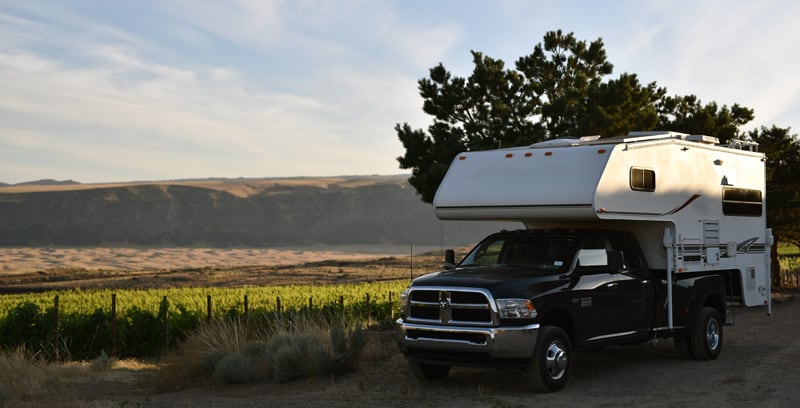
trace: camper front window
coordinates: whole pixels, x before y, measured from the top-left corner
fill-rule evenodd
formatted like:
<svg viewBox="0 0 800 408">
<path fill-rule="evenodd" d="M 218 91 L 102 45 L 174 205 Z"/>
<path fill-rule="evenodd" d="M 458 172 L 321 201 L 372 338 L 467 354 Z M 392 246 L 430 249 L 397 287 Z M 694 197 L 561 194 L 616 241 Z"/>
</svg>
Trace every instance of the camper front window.
<svg viewBox="0 0 800 408">
<path fill-rule="evenodd" d="M 644 191 L 651 192 L 655 191 L 656 185 L 655 170 L 638 167 L 631 167 L 630 172 L 630 186 L 632 190 L 639 191 Z"/>
</svg>

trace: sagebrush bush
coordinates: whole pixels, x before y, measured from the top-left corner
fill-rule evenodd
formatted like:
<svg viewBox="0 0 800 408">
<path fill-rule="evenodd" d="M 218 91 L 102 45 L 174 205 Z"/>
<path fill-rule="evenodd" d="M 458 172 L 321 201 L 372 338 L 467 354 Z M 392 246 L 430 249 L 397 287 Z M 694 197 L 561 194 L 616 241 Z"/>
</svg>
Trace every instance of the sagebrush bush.
<svg viewBox="0 0 800 408">
<path fill-rule="evenodd" d="M 244 356 L 237 352 L 223 357 L 216 365 L 212 376 L 216 382 L 223 384 L 240 384 L 255 381 L 259 376 L 258 369 L 253 360 Z"/>
<path fill-rule="evenodd" d="M 280 383 L 310 377 L 343 374 L 356 370 L 367 340 L 363 324 L 332 322 L 324 316 L 315 314 L 303 314 L 265 321 L 246 321 L 235 318 L 201 324 L 186 340 L 183 347 L 175 356 L 184 356 L 172 360 L 179 364 L 189 364 L 185 359 L 194 356 L 196 362 L 191 365 L 201 368 L 193 372 L 182 370 L 181 375 L 196 376 L 173 381 L 178 384 L 191 383 L 201 376 L 222 384 L 229 384 L 254 381 L 270 378 Z M 168 362 L 166 370 L 174 373 L 179 371 L 170 368 Z"/>
<path fill-rule="evenodd" d="M 226 352 L 216 349 L 212 349 L 207 352 L 203 357 L 201 364 L 204 370 L 207 375 L 212 375 L 214 372 L 218 364 L 227 354 Z"/>
<path fill-rule="evenodd" d="M 314 335 L 307 333 L 296 333 L 279 335 L 270 340 L 267 346 L 267 359 L 272 370 L 273 378 L 279 382 L 286 382 L 297 379 L 311 377 L 322 373 L 329 359 L 329 355 Z"/>
</svg>

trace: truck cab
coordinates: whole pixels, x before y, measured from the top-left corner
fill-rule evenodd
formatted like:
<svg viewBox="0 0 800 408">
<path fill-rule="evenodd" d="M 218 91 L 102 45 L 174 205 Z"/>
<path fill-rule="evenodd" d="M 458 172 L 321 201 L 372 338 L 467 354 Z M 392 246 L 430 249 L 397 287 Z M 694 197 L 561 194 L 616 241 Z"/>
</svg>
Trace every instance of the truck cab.
<svg viewBox="0 0 800 408">
<path fill-rule="evenodd" d="M 533 379 L 532 388 L 544 391 L 553 391 L 563 386 L 570 371 L 572 351 L 610 344 L 627 344 L 645 341 L 654 337 L 688 337 L 691 325 L 684 314 L 678 316 L 676 329 L 666 331 L 665 284 L 663 274 L 649 269 L 645 258 L 633 234 L 620 230 L 533 230 L 503 231 L 489 236 L 473 248 L 459 263 L 439 272 L 419 277 L 402 294 L 402 316 L 396 322 L 398 342 L 416 376 L 425 380 L 446 376 L 450 366 L 481 366 L 525 369 Z M 717 319 L 712 336 L 721 337 L 721 316 L 725 316 L 723 281 L 715 275 L 674 285 L 681 309 L 699 310 L 706 304 L 713 304 Z M 543 332 L 549 345 L 542 350 L 536 363 L 531 362 L 542 342 Z M 715 357 L 721 342 L 711 349 L 711 355 Z"/>
</svg>

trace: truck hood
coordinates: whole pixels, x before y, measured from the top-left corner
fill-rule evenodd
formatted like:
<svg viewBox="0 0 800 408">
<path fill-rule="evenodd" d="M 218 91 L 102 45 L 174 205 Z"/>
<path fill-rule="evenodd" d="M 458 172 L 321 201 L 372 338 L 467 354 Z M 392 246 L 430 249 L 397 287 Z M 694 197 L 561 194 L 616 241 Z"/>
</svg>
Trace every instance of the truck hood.
<svg viewBox="0 0 800 408">
<path fill-rule="evenodd" d="M 549 291 L 564 284 L 566 280 L 561 278 L 557 275 L 542 275 L 542 271 L 532 270 L 527 268 L 511 266 L 473 266 L 469 267 L 462 267 L 424 275 L 414 279 L 412 286 L 474 287 L 487 289 L 496 297 L 521 297 L 526 298 Z"/>
</svg>

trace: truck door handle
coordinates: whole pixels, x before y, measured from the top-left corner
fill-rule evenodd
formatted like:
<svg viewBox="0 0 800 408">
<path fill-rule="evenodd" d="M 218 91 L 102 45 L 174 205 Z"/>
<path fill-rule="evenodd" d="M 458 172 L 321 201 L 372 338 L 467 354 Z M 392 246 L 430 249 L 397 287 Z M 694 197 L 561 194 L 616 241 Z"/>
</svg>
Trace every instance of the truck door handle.
<svg viewBox="0 0 800 408">
<path fill-rule="evenodd" d="M 618 286 L 618 283 L 616 282 L 613 282 L 606 284 L 606 287 L 611 288 L 613 288 Z"/>
</svg>

